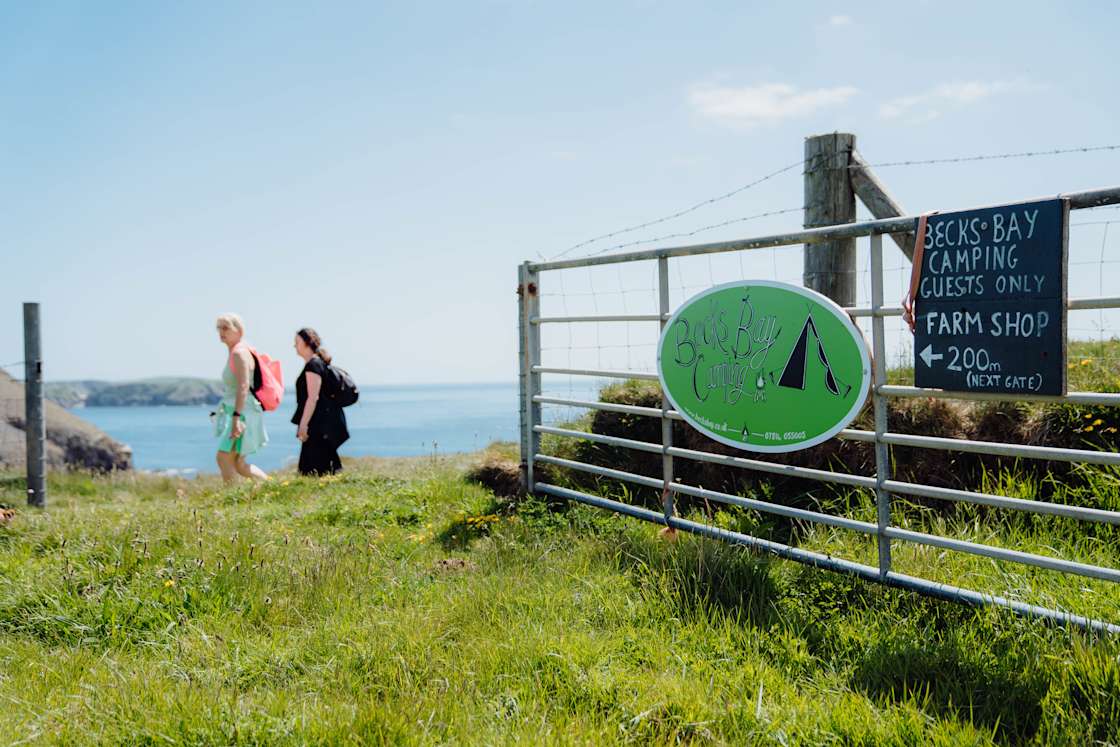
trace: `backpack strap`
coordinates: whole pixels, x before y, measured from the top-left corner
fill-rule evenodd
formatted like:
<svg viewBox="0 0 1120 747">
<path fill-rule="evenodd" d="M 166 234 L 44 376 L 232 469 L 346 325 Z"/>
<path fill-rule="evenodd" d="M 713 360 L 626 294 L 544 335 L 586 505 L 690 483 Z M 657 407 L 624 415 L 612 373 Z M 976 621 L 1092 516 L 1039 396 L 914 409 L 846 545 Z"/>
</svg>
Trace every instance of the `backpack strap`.
<svg viewBox="0 0 1120 747">
<path fill-rule="evenodd" d="M 250 353 L 253 363 L 252 381 L 250 387 L 250 393 L 259 400 L 258 392 L 263 388 L 263 376 L 259 359 L 254 348 L 243 341 L 236 344 L 230 351 L 228 362 L 231 371 L 236 372 L 233 363 L 233 357 L 235 352 L 243 346 Z"/>
<path fill-rule="evenodd" d="M 254 365 L 252 377 L 252 382 L 250 390 L 255 396 L 263 387 L 263 378 L 262 367 L 258 356 L 255 350 L 250 347 L 250 352 Z"/>
</svg>

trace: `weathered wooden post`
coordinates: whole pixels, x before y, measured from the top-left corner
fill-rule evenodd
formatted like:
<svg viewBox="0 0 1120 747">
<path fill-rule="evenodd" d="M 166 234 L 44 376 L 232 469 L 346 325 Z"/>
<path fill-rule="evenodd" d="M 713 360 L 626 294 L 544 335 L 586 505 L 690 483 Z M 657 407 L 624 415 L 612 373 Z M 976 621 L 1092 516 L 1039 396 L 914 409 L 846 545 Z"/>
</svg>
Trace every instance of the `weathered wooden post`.
<svg viewBox="0 0 1120 747">
<path fill-rule="evenodd" d="M 850 158 L 855 146 L 855 135 L 846 133 L 832 133 L 807 137 L 805 141 L 804 216 L 804 228 L 810 228 L 854 222 L 856 218 L 855 196 L 849 173 Z M 856 239 L 852 238 L 805 245 L 803 281 L 805 286 L 827 296 L 842 306 L 855 306 L 857 293 Z"/>
<path fill-rule="evenodd" d="M 27 498 L 30 506 L 42 508 L 46 506 L 45 457 L 46 430 L 45 425 L 39 303 L 24 303 L 23 308 L 24 317 L 25 419 L 26 451 Z"/>
</svg>

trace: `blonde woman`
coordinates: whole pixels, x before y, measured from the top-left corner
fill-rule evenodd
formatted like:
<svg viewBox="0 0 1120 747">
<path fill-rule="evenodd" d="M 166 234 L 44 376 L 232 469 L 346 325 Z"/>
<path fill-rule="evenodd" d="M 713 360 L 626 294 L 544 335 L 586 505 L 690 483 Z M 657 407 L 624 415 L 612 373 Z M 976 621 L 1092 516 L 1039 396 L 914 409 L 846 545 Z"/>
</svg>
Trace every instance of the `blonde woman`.
<svg viewBox="0 0 1120 747">
<path fill-rule="evenodd" d="M 264 426 L 262 406 L 250 392 L 255 372 L 255 361 L 249 347 L 244 341 L 245 326 L 238 314 L 226 313 L 217 317 L 216 326 L 220 340 L 230 350 L 227 364 L 223 369 L 222 376 L 225 392 L 216 412 L 215 434 L 219 439 L 217 461 L 223 480 L 228 484 L 239 476 L 256 480 L 269 479 L 264 471 L 248 463 L 245 459 L 268 443 L 268 437 Z"/>
</svg>

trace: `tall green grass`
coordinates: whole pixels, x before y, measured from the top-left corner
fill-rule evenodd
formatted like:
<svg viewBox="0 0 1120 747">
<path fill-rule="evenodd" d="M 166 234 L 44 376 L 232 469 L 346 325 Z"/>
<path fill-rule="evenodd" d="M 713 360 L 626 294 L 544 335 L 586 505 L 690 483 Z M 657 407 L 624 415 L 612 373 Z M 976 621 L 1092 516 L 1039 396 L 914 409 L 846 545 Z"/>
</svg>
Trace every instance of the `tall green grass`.
<svg viewBox="0 0 1120 747">
<path fill-rule="evenodd" d="M 510 509 L 439 459 L 404 470 L 359 465 L 335 480 L 281 479 L 256 489 L 132 476 L 54 476 L 48 512 L 22 510 L 0 536 L 0 741 L 12 743 L 213 744 L 655 743 L 776 744 L 1082 744 L 1120 741 L 1120 643 L 1030 622 L 998 610 L 975 610 L 873 585 L 685 535 L 668 542 L 650 526 L 580 506 L 550 506 L 531 498 Z M 987 531 L 1045 542 L 1051 530 L 1030 524 L 991 528 L 987 517 L 961 517 L 955 531 Z M 817 530 L 800 537 L 804 544 L 859 556 L 874 549 L 840 534 Z M 914 553 L 913 558 L 959 583 L 996 570 Z M 696 506 L 692 516 L 723 525 L 765 530 L 762 516 Z M 1116 563 L 1114 536 L 1084 547 L 1085 556 Z M 1082 581 L 1060 577 L 1048 593 L 1076 597 Z M 0 481 L 0 502 L 21 502 L 20 484 Z M 1099 592 L 1101 614 L 1116 597 Z M 868 511 L 853 494 L 851 511 Z"/>
</svg>

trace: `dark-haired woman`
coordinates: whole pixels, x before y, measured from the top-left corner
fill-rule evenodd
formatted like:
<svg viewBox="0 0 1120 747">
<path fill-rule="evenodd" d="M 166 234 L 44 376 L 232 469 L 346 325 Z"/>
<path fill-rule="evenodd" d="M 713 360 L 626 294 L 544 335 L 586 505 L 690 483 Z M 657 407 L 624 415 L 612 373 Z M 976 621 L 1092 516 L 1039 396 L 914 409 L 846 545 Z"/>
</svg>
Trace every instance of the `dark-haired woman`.
<svg viewBox="0 0 1120 747">
<path fill-rule="evenodd" d="M 295 335 L 295 351 L 306 362 L 296 382 L 297 407 L 291 422 L 297 425 L 297 438 L 302 444 L 298 467 L 301 475 L 320 475 L 336 473 L 342 469 L 338 449 L 349 437 L 345 415 L 341 407 L 333 404 L 329 389 L 334 383 L 328 368 L 332 358 L 321 344 L 321 337 L 312 328 L 302 328 Z"/>
</svg>

